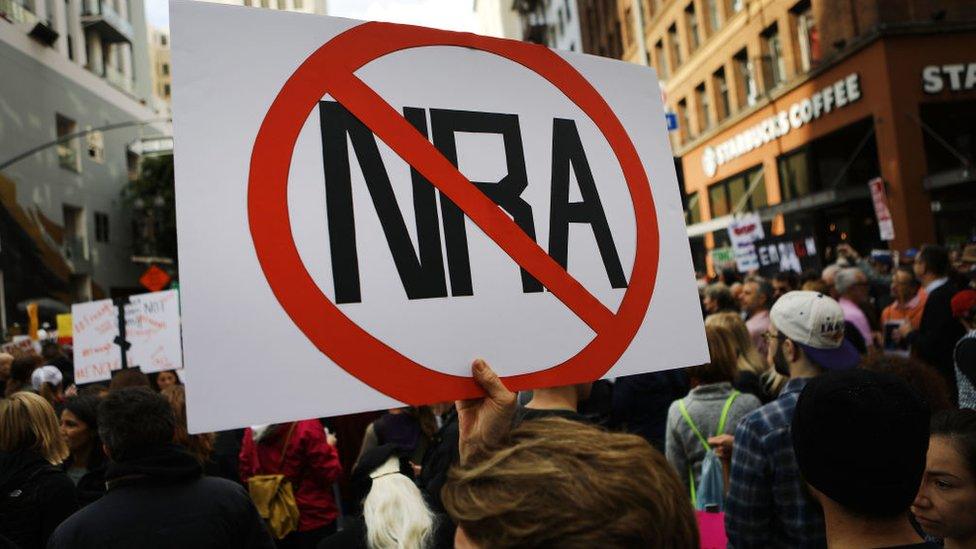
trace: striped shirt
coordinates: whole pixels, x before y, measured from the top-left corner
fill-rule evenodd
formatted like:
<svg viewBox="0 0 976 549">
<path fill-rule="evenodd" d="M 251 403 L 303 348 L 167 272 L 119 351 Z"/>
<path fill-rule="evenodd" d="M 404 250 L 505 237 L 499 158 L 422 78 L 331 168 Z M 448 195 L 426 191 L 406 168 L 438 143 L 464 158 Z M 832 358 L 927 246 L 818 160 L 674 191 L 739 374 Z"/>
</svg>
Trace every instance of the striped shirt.
<svg viewBox="0 0 976 549">
<path fill-rule="evenodd" d="M 820 507 L 808 494 L 797 465 L 790 430 L 792 418 L 799 395 L 809 378 L 797 378 L 787 382 L 778 398 L 745 416 L 736 429 L 730 476 L 730 486 L 725 509 L 725 523 L 730 547 L 745 548 L 787 547 L 791 548 L 826 547 L 824 519 Z"/>
</svg>

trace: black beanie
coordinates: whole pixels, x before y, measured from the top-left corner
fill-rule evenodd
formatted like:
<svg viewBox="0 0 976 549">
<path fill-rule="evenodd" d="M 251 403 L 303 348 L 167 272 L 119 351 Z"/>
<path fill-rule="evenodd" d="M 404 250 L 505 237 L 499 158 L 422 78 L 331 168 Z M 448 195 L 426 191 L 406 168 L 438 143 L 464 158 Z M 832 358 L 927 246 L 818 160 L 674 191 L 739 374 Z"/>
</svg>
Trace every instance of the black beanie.
<svg viewBox="0 0 976 549">
<path fill-rule="evenodd" d="M 856 369 L 848 371 L 830 372 L 809 381 L 798 399 L 792 422 L 792 438 L 797 461 L 802 476 L 808 484 L 852 513 L 867 517 L 888 518 L 907 512 L 918 491 L 924 470 L 928 445 L 930 412 L 928 406 L 906 382 L 890 374 Z"/>
</svg>

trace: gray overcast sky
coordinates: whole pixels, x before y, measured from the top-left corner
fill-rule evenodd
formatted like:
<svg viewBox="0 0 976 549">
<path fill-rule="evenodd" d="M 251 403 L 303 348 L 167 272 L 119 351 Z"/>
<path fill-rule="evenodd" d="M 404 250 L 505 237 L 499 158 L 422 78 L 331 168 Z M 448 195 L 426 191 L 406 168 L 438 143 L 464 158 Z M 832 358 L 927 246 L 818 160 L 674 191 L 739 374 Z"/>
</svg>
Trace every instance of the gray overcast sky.
<svg viewBox="0 0 976 549">
<path fill-rule="evenodd" d="M 366 20 L 376 20 L 412 24 L 459 31 L 476 31 L 477 27 L 472 0 L 327 0 L 327 4 L 329 15 Z M 168 28 L 168 0 L 145 0 L 148 21 L 151 26 Z"/>
</svg>

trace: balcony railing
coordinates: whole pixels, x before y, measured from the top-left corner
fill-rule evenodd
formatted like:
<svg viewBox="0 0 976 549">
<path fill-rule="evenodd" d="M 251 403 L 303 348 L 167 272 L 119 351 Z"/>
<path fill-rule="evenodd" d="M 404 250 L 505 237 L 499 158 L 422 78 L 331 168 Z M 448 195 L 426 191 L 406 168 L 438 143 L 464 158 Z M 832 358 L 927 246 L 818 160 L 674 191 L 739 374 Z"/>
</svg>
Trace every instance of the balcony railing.
<svg viewBox="0 0 976 549">
<path fill-rule="evenodd" d="M 98 32 L 107 43 L 132 42 L 133 36 L 133 26 L 118 14 L 107 2 L 100 0 L 83 0 L 82 23 L 86 28 L 91 28 Z"/>
<path fill-rule="evenodd" d="M 29 25 L 35 24 L 38 20 L 37 16 L 24 6 L 13 0 L 0 0 L 0 16 L 14 23 L 23 23 Z"/>
</svg>

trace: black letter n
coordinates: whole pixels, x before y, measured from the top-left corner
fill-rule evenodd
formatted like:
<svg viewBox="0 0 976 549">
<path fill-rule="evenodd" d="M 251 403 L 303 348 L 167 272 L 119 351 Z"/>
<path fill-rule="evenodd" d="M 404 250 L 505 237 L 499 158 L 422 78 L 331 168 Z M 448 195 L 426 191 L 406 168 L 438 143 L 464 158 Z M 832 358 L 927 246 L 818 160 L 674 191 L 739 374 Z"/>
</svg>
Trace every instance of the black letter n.
<svg viewBox="0 0 976 549">
<path fill-rule="evenodd" d="M 448 296 L 440 243 L 439 224 L 434 187 L 412 169 L 413 205 L 415 209 L 419 255 L 415 252 L 372 132 L 339 103 L 331 101 L 319 102 L 329 237 L 336 304 L 361 302 L 348 145 L 351 141 L 395 264 L 408 298 L 415 299 Z M 407 120 L 426 137 L 427 125 L 423 109 L 405 108 L 404 113 Z"/>
</svg>

